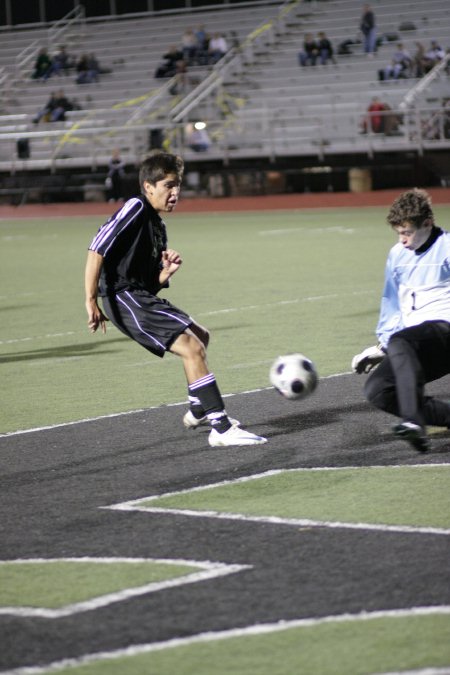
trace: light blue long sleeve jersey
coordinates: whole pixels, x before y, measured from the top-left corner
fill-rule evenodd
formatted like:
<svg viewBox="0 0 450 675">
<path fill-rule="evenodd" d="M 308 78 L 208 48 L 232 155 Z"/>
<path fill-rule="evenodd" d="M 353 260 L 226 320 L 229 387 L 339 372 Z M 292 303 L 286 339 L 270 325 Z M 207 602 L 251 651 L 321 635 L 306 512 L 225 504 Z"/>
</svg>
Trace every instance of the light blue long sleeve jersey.
<svg viewBox="0 0 450 675">
<path fill-rule="evenodd" d="M 389 252 L 385 270 L 385 281 L 382 297 L 380 315 L 376 331 L 380 344 L 386 347 L 392 335 L 403 328 L 419 324 L 425 321 L 437 320 L 450 322 L 450 233 L 443 231 L 426 251 L 419 253 L 407 249 L 399 242 Z"/>
</svg>

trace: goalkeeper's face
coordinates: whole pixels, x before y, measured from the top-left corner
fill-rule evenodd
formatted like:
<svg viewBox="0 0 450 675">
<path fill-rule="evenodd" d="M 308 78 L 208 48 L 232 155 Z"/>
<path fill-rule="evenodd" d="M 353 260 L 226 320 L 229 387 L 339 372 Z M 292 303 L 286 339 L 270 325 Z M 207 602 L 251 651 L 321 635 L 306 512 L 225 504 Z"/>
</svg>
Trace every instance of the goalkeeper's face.
<svg viewBox="0 0 450 675">
<path fill-rule="evenodd" d="M 420 248 L 428 239 L 431 233 L 433 224 L 428 222 L 418 229 L 407 221 L 401 225 L 393 227 L 397 233 L 399 241 L 405 248 L 414 251 Z"/>
</svg>

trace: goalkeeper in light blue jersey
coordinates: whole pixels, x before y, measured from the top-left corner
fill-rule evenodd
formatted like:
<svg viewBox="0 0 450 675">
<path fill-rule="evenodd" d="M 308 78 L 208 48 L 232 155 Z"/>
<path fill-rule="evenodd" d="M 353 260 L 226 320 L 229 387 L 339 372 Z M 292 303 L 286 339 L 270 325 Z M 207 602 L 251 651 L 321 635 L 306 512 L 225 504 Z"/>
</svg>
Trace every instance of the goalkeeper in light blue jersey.
<svg viewBox="0 0 450 675">
<path fill-rule="evenodd" d="M 378 345 L 368 348 L 353 358 L 352 369 L 358 373 L 373 371 L 365 384 L 366 398 L 375 406 L 400 418 L 400 422 L 394 425 L 393 430 L 395 435 L 408 441 L 417 451 L 425 452 L 431 448 L 426 432 L 426 425 L 450 427 L 450 404 L 425 395 L 425 384 L 450 373 L 450 234 L 436 225 L 429 195 L 425 190 L 413 189 L 400 195 L 393 203 L 387 217 L 388 222 L 398 235 L 398 242 L 389 252 L 385 270 L 385 280 L 377 329 Z"/>
</svg>

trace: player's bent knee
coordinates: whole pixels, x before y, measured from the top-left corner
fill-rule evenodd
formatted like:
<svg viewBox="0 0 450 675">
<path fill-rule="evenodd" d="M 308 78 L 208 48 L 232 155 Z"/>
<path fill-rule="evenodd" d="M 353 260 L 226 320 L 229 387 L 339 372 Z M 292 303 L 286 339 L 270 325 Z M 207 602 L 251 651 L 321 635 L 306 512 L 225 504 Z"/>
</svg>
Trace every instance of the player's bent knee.
<svg viewBox="0 0 450 675">
<path fill-rule="evenodd" d="M 370 377 L 366 382 L 364 386 L 364 393 L 367 399 L 371 404 L 380 409 L 383 410 L 385 409 L 385 403 L 384 389 L 375 377 Z"/>
<path fill-rule="evenodd" d="M 186 355 L 189 358 L 197 360 L 206 360 L 206 349 L 204 345 L 200 340 L 196 339 L 192 339 L 189 343 Z"/>
<path fill-rule="evenodd" d="M 189 331 L 184 331 L 175 341 L 170 349 L 170 351 L 180 356 L 184 359 L 192 361 L 206 361 L 206 349 L 204 344 L 198 337 Z"/>
</svg>

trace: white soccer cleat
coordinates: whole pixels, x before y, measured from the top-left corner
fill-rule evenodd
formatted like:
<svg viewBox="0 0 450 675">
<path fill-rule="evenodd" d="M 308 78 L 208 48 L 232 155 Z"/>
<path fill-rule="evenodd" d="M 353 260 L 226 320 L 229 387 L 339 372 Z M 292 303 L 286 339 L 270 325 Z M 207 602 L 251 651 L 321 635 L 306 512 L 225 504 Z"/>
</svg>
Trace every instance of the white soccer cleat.
<svg viewBox="0 0 450 675">
<path fill-rule="evenodd" d="M 208 424 L 208 420 L 207 415 L 197 419 L 189 409 L 183 417 L 183 424 L 185 428 L 189 429 L 193 429 L 197 428 L 201 425 L 205 425 Z M 234 426 L 239 426 L 240 422 L 233 418 L 229 418 L 230 423 Z"/>
<path fill-rule="evenodd" d="M 205 416 L 198 418 L 197 419 L 189 409 L 183 417 L 183 424 L 185 428 L 190 429 L 194 429 L 201 425 L 204 425 L 208 423 L 207 417 Z"/>
<path fill-rule="evenodd" d="M 239 426 L 233 426 L 225 432 L 221 433 L 214 429 L 211 430 L 208 441 L 210 446 L 214 447 L 233 446 L 254 445 L 263 444 L 267 442 L 266 438 L 259 436 L 240 428 Z"/>
</svg>

